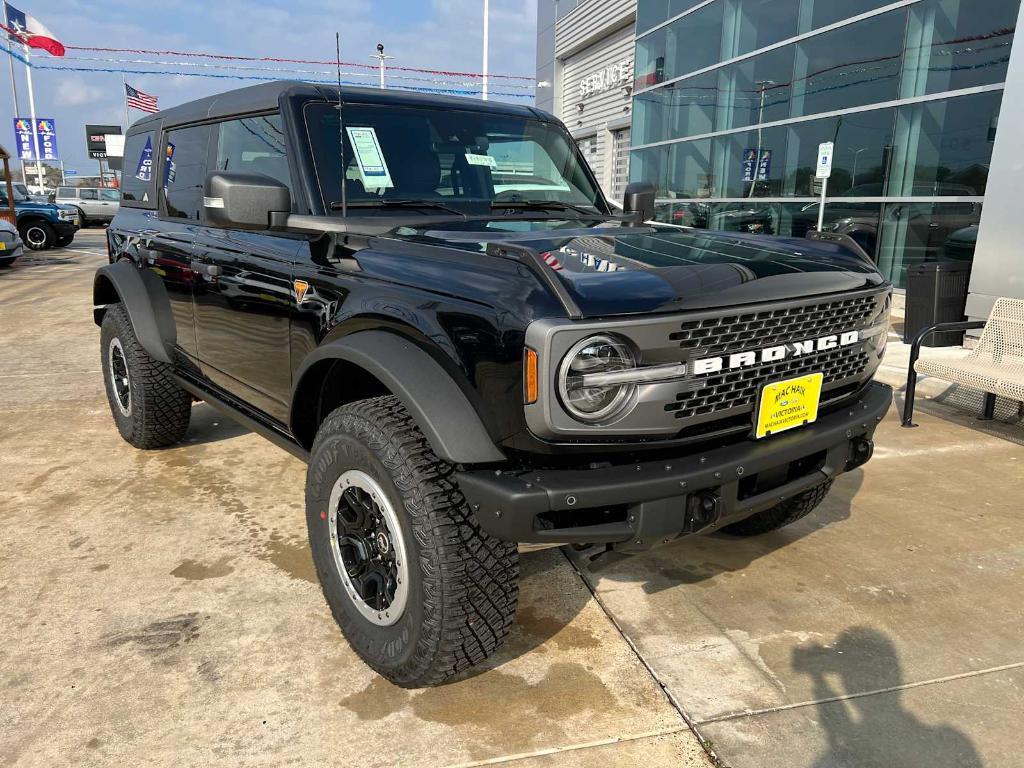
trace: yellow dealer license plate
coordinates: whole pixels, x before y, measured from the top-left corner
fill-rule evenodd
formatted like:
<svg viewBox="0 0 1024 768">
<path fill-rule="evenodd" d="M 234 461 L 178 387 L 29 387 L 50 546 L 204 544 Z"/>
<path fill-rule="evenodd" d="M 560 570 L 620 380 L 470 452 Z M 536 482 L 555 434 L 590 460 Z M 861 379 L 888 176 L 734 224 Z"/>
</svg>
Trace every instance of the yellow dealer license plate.
<svg viewBox="0 0 1024 768">
<path fill-rule="evenodd" d="M 816 373 L 765 385 L 760 395 L 755 435 L 758 439 L 797 427 L 814 422 L 817 417 L 823 378 L 823 373 Z"/>
<path fill-rule="evenodd" d="M 6 243 L 0 241 L 0 251 L 6 250 Z"/>
</svg>

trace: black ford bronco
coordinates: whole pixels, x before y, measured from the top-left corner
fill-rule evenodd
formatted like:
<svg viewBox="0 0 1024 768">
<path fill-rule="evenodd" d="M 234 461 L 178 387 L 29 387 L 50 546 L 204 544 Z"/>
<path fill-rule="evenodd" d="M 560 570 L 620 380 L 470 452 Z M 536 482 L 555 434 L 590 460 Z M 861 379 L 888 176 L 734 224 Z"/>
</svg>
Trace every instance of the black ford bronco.
<svg viewBox="0 0 1024 768">
<path fill-rule="evenodd" d="M 627 555 L 698 532 L 754 535 L 794 522 L 821 502 L 836 476 L 869 460 L 875 428 L 891 404 L 891 389 L 871 381 L 886 342 L 890 287 L 853 241 L 813 231 L 808 239 L 771 238 L 652 224 L 652 185 L 631 184 L 621 213 L 610 206 L 566 129 L 550 115 L 529 107 L 380 90 L 332 89 L 297 83 L 270 83 L 218 95 L 160 112 L 133 124 L 126 137 L 122 205 L 108 232 L 109 263 L 98 270 L 93 287 L 105 385 L 114 421 L 125 441 L 150 450 L 182 440 L 194 399 L 208 402 L 307 462 L 306 509 L 311 551 L 328 605 L 351 646 L 369 665 L 400 686 L 437 684 L 492 655 L 509 632 L 517 606 L 518 543 L 595 545 Z"/>
</svg>

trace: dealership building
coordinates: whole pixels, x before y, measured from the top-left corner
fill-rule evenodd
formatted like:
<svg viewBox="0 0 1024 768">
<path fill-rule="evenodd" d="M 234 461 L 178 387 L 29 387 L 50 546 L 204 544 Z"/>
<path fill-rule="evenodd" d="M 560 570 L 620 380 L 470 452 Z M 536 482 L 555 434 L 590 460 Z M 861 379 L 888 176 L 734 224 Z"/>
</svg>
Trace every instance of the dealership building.
<svg viewBox="0 0 1024 768">
<path fill-rule="evenodd" d="M 538 104 L 562 118 L 599 172 L 606 191 L 620 194 L 626 166 L 629 179 L 655 183 L 659 218 L 667 222 L 716 229 L 800 237 L 816 226 L 821 185 L 814 175 L 819 143 L 834 142 L 833 170 L 826 187 L 825 228 L 848 234 L 860 243 L 897 287 L 905 287 L 908 268 L 925 262 L 974 260 L 969 314 L 984 315 L 996 295 L 1024 296 L 1024 256 L 1020 256 L 1018 199 L 1024 198 L 1024 157 L 1018 137 L 1024 133 L 1024 50 L 1012 50 L 1020 0 L 639 0 L 635 3 L 601 0 L 540 0 L 538 22 Z M 633 66 L 632 83 L 619 79 L 624 66 Z"/>
</svg>

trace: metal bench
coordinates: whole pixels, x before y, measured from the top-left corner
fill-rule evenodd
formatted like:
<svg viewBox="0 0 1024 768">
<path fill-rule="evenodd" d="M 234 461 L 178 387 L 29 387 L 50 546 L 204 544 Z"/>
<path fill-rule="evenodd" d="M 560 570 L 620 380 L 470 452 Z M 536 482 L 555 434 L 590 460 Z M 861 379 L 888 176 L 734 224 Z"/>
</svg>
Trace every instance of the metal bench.
<svg viewBox="0 0 1024 768">
<path fill-rule="evenodd" d="M 902 421 L 902 427 L 916 426 L 912 423 L 917 376 L 919 372 L 984 392 L 985 396 L 982 419 L 989 420 L 993 419 L 997 395 L 1020 402 L 1020 412 L 1024 416 L 1024 300 L 1000 298 L 995 304 L 987 321 L 970 321 L 938 324 L 922 330 L 912 342 Z M 944 331 L 960 331 L 984 328 L 976 346 L 968 354 L 956 359 L 918 359 L 922 342 L 931 334 Z"/>
</svg>

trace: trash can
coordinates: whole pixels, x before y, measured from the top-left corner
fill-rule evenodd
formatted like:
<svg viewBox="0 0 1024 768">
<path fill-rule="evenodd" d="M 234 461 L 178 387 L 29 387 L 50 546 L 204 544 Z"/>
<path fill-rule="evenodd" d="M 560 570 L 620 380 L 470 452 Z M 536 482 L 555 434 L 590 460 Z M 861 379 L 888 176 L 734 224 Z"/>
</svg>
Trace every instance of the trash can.
<svg viewBox="0 0 1024 768">
<path fill-rule="evenodd" d="M 963 321 L 971 267 L 971 262 L 933 262 L 907 267 L 905 317 L 903 339 L 908 345 L 920 331 L 929 326 L 941 323 Z M 923 341 L 923 346 L 933 347 L 958 346 L 962 344 L 964 331 L 935 333 Z"/>
</svg>

